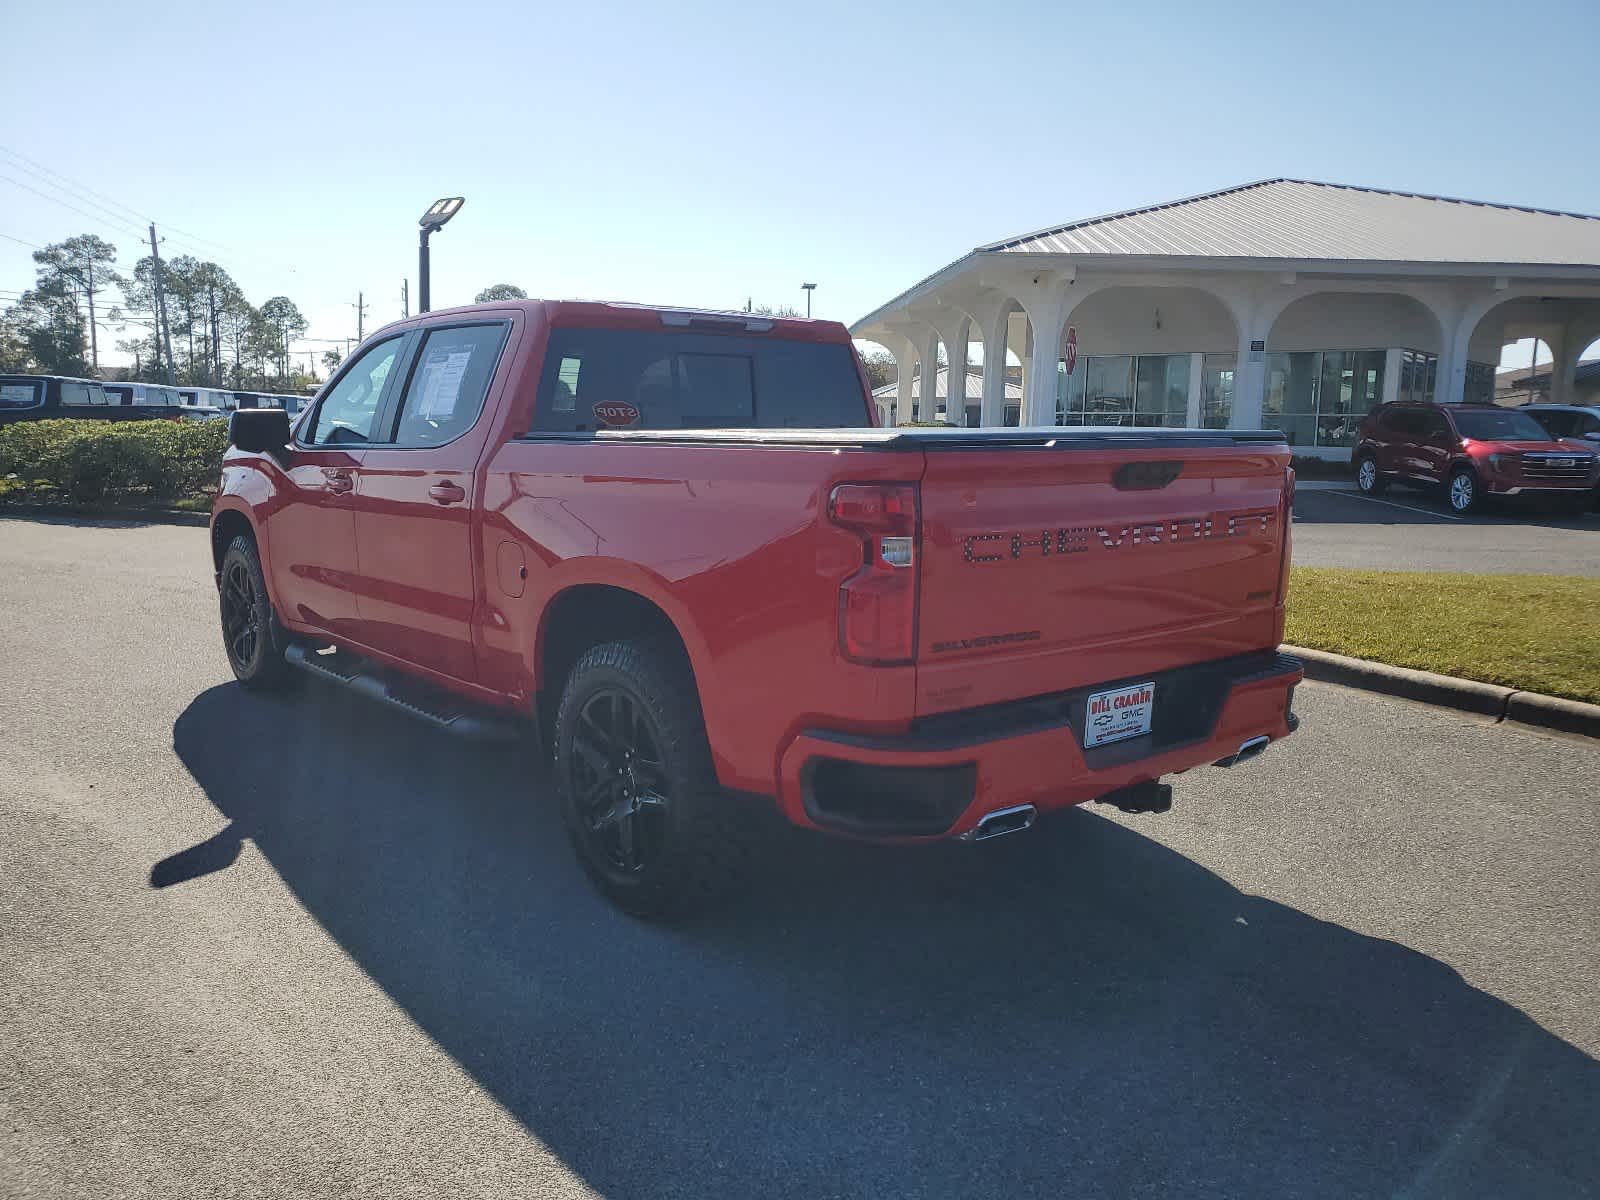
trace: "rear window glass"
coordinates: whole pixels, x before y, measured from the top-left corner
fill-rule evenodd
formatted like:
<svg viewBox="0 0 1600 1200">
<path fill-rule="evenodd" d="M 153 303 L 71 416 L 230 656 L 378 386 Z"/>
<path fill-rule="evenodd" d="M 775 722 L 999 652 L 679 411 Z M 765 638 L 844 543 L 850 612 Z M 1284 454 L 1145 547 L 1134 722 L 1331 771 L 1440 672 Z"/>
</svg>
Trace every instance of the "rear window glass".
<svg viewBox="0 0 1600 1200">
<path fill-rule="evenodd" d="M 42 388 L 40 383 L 36 381 L 23 382 L 11 381 L 0 381 L 0 409 L 20 409 L 38 407 L 42 402 Z"/>
<path fill-rule="evenodd" d="M 607 429 L 816 428 L 857 427 L 867 424 L 867 407 L 851 349 L 844 345 L 801 342 L 761 336 L 621 330 L 556 329 L 552 331 L 532 426 L 536 431 L 585 432 Z"/>
</svg>

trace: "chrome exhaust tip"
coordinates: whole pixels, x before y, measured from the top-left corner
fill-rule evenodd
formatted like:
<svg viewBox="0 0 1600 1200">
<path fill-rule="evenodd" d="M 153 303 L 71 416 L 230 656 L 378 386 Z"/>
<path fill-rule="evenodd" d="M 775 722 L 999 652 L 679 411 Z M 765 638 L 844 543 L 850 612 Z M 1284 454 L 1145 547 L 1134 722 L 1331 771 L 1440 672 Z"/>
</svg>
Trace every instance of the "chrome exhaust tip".
<svg viewBox="0 0 1600 1200">
<path fill-rule="evenodd" d="M 973 829 L 959 836 L 959 840 L 976 843 L 1028 829 L 1034 824 L 1037 814 L 1036 807 L 1030 803 L 992 811 L 985 815 Z"/>
<path fill-rule="evenodd" d="M 1230 767 L 1258 756 L 1270 744 L 1271 738 L 1265 734 L 1248 739 L 1242 743 L 1234 754 L 1216 761 L 1213 765 L 1221 767 Z"/>
</svg>

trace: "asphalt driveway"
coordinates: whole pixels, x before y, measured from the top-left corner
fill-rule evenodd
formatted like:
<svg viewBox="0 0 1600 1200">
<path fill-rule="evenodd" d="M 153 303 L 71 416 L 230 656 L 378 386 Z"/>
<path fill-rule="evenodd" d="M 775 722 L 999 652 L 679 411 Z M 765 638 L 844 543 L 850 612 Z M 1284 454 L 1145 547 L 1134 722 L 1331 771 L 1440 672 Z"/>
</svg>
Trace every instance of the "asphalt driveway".
<svg viewBox="0 0 1600 1200">
<path fill-rule="evenodd" d="M 1300 488 L 1295 502 L 1294 561 L 1300 565 L 1415 571 L 1447 571 L 1473 573 L 1525 573 L 1600 576 L 1600 514 L 1555 515 L 1527 505 L 1499 507 L 1457 518 L 1435 494 L 1396 487 L 1373 499 L 1353 491 Z"/>
<path fill-rule="evenodd" d="M 314 685 L 286 700 L 248 696 L 230 680 L 219 644 L 203 529 L 86 527 L 0 519 L 0 676 L 7 715 L 0 764 L 0 1196 L 401 1196 L 1571 1196 L 1600 1194 L 1600 904 L 1595 873 L 1600 746 L 1318 684 L 1301 689 L 1302 732 L 1246 767 L 1183 775 L 1171 814 L 1137 819 L 1084 810 L 991 846 L 896 852 L 797 837 L 779 840 L 755 892 L 721 915 L 679 928 L 636 924 L 601 904 L 575 869 L 533 756 L 467 745 Z"/>
</svg>

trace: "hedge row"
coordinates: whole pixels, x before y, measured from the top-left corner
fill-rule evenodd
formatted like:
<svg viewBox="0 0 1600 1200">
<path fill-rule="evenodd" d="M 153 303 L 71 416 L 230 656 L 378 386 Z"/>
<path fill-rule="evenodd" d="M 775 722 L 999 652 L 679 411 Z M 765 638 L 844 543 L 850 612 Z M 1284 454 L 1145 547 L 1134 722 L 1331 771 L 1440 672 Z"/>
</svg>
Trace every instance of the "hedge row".
<svg viewBox="0 0 1600 1200">
<path fill-rule="evenodd" d="M 227 437 L 226 422 L 51 420 L 0 425 L 0 481 L 10 481 L 9 494 L 83 502 L 110 500 L 167 500 L 195 496 L 216 487 Z"/>
</svg>

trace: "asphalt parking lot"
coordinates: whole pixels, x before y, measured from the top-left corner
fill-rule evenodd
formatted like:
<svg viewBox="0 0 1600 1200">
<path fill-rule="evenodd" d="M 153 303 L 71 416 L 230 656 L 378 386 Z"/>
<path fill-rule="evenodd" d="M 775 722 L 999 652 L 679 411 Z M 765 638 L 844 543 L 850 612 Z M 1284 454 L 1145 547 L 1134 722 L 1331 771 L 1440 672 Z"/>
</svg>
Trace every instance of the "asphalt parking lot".
<svg viewBox="0 0 1600 1200">
<path fill-rule="evenodd" d="M 676 929 L 637 924 L 606 908 L 579 877 L 530 754 L 465 745 L 314 685 L 289 701 L 247 696 L 231 682 L 216 631 L 204 529 L 0 521 L 0 678 L 6 709 L 0 774 L 0 1196 L 585 1196 L 1564 1196 L 1600 1194 L 1599 745 L 1313 683 L 1300 691 L 1301 733 L 1243 768 L 1182 776 L 1171 814 L 1136 818 L 1083 811 L 990 847 L 895 852 L 795 837 L 780 840 L 755 892 L 724 914 Z"/>
<path fill-rule="evenodd" d="M 1507 503 L 1461 517 L 1454 516 L 1436 493 L 1391 486 L 1380 498 L 1365 497 L 1351 489 L 1328 490 L 1300 488 L 1295 503 L 1294 562 L 1301 565 L 1417 571 L 1451 571 L 1473 573 L 1528 573 L 1600 576 L 1600 513 L 1556 514 L 1527 503 Z"/>
</svg>

